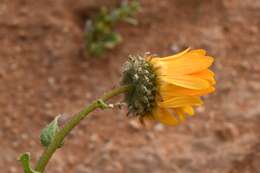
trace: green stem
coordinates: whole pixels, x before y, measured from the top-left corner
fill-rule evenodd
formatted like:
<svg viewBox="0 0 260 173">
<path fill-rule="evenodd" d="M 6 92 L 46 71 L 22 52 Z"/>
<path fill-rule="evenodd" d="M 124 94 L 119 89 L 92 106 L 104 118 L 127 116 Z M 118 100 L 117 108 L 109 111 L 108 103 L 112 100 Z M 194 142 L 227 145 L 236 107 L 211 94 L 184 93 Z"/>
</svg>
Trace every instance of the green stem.
<svg viewBox="0 0 260 173">
<path fill-rule="evenodd" d="M 74 116 L 71 120 L 67 122 L 61 130 L 56 134 L 51 143 L 45 150 L 40 158 L 37 163 L 35 169 L 35 171 L 37 171 L 41 173 L 45 171 L 44 170 L 48 162 L 56 150 L 62 143 L 64 139 L 76 125 L 80 123 L 80 121 L 86 117 L 89 113 L 100 107 L 100 105 L 99 100 L 101 100 L 106 101 L 115 96 L 128 91 L 133 87 L 130 86 L 124 86 L 114 89 L 107 93 L 103 95 L 100 99 L 93 101 L 90 105 L 86 107 L 80 112 Z"/>
</svg>

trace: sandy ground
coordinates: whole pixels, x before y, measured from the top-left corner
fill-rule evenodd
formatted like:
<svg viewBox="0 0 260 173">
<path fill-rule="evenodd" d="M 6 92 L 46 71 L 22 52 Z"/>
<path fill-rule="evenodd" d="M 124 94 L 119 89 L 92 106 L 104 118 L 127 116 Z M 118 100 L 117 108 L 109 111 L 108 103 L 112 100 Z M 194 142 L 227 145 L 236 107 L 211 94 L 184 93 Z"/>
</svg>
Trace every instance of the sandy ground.
<svg viewBox="0 0 260 173">
<path fill-rule="evenodd" d="M 211 56 L 217 57 L 213 68 L 217 76 L 217 92 L 207 97 L 205 106 L 198 109 L 195 117 L 190 119 L 180 126 L 176 127 L 168 127 L 158 124 L 151 125 L 145 128 L 140 126 L 134 119 L 130 119 L 125 116 L 127 110 L 110 110 L 94 112 L 75 129 L 65 142 L 65 146 L 56 153 L 47 168 L 48 173 L 162 173 L 260 173 L 260 140 L 259 136 L 260 108 L 260 1 L 256 0 L 141 0 L 143 10 L 138 16 L 140 23 L 137 28 L 126 24 L 119 24 L 118 31 L 124 36 L 124 43 L 106 54 L 102 58 L 84 57 L 83 42 L 83 25 L 86 18 L 95 14 L 101 5 L 115 6 L 116 1 L 88 0 L 38 0 L 0 0 L 0 123 L 0 171 L 7 173 L 18 173 L 22 172 L 17 158 L 21 152 L 28 151 L 32 153 L 33 164 L 43 151 L 39 141 L 40 129 L 53 119 L 56 115 L 61 114 L 68 118 L 78 111 L 85 105 L 106 91 L 118 85 L 120 78 L 122 65 L 127 58 L 128 54 L 142 54 L 147 51 L 160 55 L 166 55 L 174 53 L 188 46 L 195 48 L 205 48 Z"/>
</svg>

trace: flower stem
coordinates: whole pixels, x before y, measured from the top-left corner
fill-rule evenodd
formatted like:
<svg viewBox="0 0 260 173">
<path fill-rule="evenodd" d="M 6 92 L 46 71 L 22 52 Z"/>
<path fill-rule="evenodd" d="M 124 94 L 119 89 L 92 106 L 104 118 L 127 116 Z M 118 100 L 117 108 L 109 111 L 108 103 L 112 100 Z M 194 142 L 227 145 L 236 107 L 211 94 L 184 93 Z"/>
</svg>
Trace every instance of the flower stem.
<svg viewBox="0 0 260 173">
<path fill-rule="evenodd" d="M 99 100 L 106 101 L 113 97 L 131 90 L 132 86 L 122 86 L 120 87 L 112 90 L 104 94 L 101 98 L 96 100 L 91 103 L 80 112 L 73 117 L 72 119 L 67 122 L 64 126 L 54 137 L 50 145 L 47 147 L 38 161 L 36 165 L 35 170 L 41 173 L 43 173 L 46 166 L 52 156 L 56 150 L 56 149 L 60 147 L 64 139 L 76 125 L 80 123 L 80 121 L 86 117 L 89 113 L 93 111 L 97 108 L 99 108 L 102 106 L 99 104 Z"/>
</svg>

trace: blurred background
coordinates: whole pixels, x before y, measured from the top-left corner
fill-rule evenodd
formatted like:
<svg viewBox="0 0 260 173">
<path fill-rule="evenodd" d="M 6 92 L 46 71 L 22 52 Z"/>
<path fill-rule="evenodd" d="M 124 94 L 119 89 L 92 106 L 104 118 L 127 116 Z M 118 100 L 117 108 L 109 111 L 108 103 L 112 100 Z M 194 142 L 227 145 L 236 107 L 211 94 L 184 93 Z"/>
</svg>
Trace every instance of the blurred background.
<svg viewBox="0 0 260 173">
<path fill-rule="evenodd" d="M 86 55 L 84 49 L 84 26 L 87 19 L 91 16 L 95 15 L 101 6 L 116 7 L 120 1 L 104 0 L 0 0 L 0 139 L 0 171 L 7 173 L 21 173 L 22 169 L 17 159 L 20 153 L 26 151 L 31 152 L 33 164 L 43 151 L 39 139 L 40 130 L 58 114 L 62 114 L 66 117 L 70 117 L 92 100 L 96 98 L 106 91 L 117 86 L 120 80 L 122 65 L 127 59 L 129 54 L 141 54 L 149 52 L 163 56 L 175 53 L 187 47 L 207 49 L 208 53 L 216 58 L 213 68 L 217 76 L 217 93 L 209 95 L 205 101 L 205 106 L 198 109 L 195 117 L 176 127 L 167 127 L 160 124 L 154 124 L 144 128 L 134 119 L 126 118 L 126 110 L 116 110 L 97 111 L 93 113 L 76 128 L 69 136 L 64 148 L 58 150 L 48 166 L 46 172 L 51 173 L 191 173 L 260 173 L 260 140 L 259 136 L 260 108 L 260 0 L 140 0 L 141 10 L 136 17 L 139 23 L 136 27 L 125 23 L 120 23 L 116 28 L 123 38 L 123 42 L 112 50 L 108 51 L 100 57 Z"/>
</svg>

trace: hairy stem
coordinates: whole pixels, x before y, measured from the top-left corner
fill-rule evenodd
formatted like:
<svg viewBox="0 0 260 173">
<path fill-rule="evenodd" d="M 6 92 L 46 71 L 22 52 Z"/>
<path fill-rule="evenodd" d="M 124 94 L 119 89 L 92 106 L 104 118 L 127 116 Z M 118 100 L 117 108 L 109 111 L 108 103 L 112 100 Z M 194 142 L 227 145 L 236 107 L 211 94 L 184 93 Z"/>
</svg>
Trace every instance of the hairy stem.
<svg viewBox="0 0 260 173">
<path fill-rule="evenodd" d="M 88 114 L 101 106 L 99 102 L 99 100 L 106 101 L 113 97 L 118 95 L 122 93 L 128 92 L 132 87 L 130 86 L 123 86 L 118 88 L 114 89 L 109 92 L 105 93 L 101 98 L 96 100 L 91 103 L 80 112 L 74 116 L 71 120 L 67 122 L 61 130 L 54 136 L 53 140 L 49 146 L 47 147 L 38 161 L 36 165 L 35 170 L 41 173 L 43 173 L 46 166 L 52 156 L 56 150 L 62 143 L 64 139 L 76 125 L 80 123 L 81 120 L 85 118 Z"/>
</svg>

